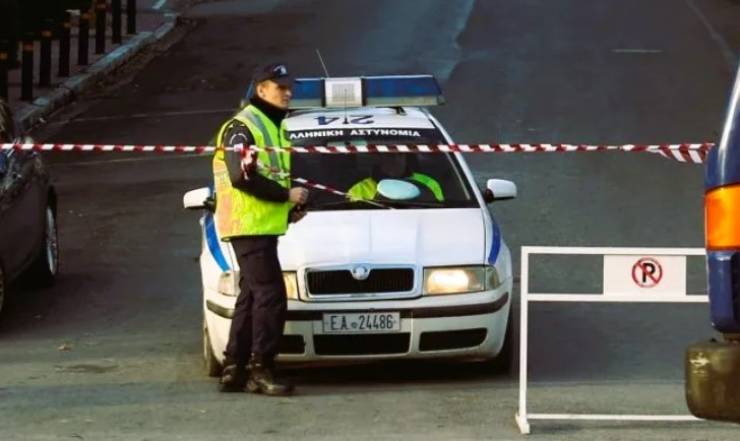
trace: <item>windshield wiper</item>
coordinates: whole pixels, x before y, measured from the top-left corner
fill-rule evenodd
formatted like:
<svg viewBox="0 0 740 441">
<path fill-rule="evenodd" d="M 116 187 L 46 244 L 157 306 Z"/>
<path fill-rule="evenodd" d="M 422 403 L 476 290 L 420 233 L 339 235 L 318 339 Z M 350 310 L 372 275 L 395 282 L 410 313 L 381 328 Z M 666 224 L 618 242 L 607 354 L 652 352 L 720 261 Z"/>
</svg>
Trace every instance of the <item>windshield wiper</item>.
<svg viewBox="0 0 740 441">
<path fill-rule="evenodd" d="M 391 207 L 395 207 L 404 208 L 408 207 L 413 208 L 441 208 L 445 207 L 445 204 L 441 202 L 427 202 L 404 200 L 383 200 L 383 204 L 385 204 Z"/>
<path fill-rule="evenodd" d="M 308 204 L 308 209 L 320 209 L 330 207 L 336 207 L 345 205 L 351 207 L 357 204 L 367 204 L 374 207 L 386 209 L 405 208 L 443 208 L 447 205 L 443 202 L 429 202 L 405 200 L 387 200 L 385 199 L 381 202 L 370 200 L 363 200 L 365 199 L 352 200 L 346 199 L 344 200 L 323 202 L 316 204 Z"/>
<path fill-rule="evenodd" d="M 359 203 L 362 203 L 374 206 L 374 207 L 386 209 L 393 209 L 390 206 L 379 203 L 372 201 L 360 199 L 358 200 L 353 200 L 345 199 L 345 200 L 325 202 L 316 204 L 309 204 L 308 207 L 310 209 L 333 207 L 345 205 L 352 206 Z"/>
<path fill-rule="evenodd" d="M 401 208 L 444 208 L 445 204 L 441 202 L 427 202 L 413 201 L 391 200 L 383 200 L 382 203 L 374 201 L 361 199 L 359 200 L 347 200 L 326 202 L 318 204 L 309 204 L 309 208 L 319 209 L 323 208 L 340 206 L 344 205 L 353 206 L 359 203 L 363 203 L 371 205 L 378 208 L 388 209 Z"/>
</svg>

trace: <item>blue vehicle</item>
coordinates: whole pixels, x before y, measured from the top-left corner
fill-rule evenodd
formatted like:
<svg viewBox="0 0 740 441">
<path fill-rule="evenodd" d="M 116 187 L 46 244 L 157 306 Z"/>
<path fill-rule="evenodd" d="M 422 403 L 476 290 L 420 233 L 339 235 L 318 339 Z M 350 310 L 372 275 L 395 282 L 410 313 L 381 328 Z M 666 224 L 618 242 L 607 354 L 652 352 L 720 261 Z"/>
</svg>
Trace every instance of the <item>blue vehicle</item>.
<svg viewBox="0 0 740 441">
<path fill-rule="evenodd" d="M 727 116 L 720 144 L 709 153 L 706 167 L 705 186 L 705 229 L 707 260 L 707 270 L 712 326 L 723 335 L 723 342 L 713 341 L 693 345 L 688 349 L 686 359 L 686 394 L 689 407 L 693 415 L 708 419 L 740 422 L 740 69 L 732 93 Z"/>
</svg>

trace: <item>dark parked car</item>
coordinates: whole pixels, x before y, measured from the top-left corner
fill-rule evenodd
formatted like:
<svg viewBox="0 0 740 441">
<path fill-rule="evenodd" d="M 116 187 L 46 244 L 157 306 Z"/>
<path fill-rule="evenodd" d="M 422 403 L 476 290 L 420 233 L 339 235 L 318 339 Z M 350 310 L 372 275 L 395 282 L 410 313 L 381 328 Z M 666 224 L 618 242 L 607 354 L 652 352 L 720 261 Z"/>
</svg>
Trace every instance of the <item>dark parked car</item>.
<svg viewBox="0 0 740 441">
<path fill-rule="evenodd" d="M 38 286 L 50 286 L 54 281 L 58 268 L 58 246 L 56 220 L 56 195 L 47 171 L 39 155 L 34 152 L 26 152 L 10 150 L 0 150 L 0 311 L 6 298 L 8 284 L 22 276 L 28 283 Z M 17 133 L 9 108 L 4 101 L 0 100 L 0 142 L 11 142 L 16 139 Z"/>
</svg>

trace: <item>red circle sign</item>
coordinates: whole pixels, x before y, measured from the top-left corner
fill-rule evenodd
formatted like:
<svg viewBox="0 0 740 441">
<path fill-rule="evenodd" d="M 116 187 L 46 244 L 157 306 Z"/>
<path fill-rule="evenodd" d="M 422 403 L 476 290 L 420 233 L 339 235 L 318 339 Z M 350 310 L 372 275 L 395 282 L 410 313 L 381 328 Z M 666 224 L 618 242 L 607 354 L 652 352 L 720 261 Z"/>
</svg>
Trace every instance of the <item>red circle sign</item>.
<svg viewBox="0 0 740 441">
<path fill-rule="evenodd" d="M 662 267 L 656 259 L 645 257 L 646 258 L 641 258 L 633 265 L 632 272 L 632 279 L 639 287 L 646 288 L 652 288 L 658 285 L 663 275 Z"/>
</svg>

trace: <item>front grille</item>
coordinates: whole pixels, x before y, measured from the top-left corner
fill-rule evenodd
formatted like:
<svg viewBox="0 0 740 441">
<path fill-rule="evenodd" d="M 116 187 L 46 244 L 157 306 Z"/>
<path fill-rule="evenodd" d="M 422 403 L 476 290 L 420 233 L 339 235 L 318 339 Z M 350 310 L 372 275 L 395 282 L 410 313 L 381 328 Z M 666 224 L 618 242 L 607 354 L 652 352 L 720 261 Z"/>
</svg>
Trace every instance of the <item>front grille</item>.
<svg viewBox="0 0 740 441">
<path fill-rule="evenodd" d="M 429 332 L 425 332 L 421 334 L 420 338 L 419 351 L 425 351 L 459 349 L 479 346 L 484 342 L 487 334 L 487 330 L 483 328 L 478 329 L 451 331 Z"/>
<path fill-rule="evenodd" d="M 312 271 L 307 273 L 308 292 L 313 295 L 322 295 L 368 293 L 408 292 L 412 290 L 414 285 L 414 270 L 410 268 L 396 268 L 392 269 L 371 269 L 366 280 L 356 280 L 348 270 Z"/>
<path fill-rule="evenodd" d="M 314 335 L 314 347 L 316 355 L 370 355 L 399 354 L 408 353 L 410 338 L 410 333 L 396 333 L 392 334 L 343 335 Z"/>
<path fill-rule="evenodd" d="M 283 335 L 280 340 L 279 347 L 279 354 L 305 354 L 305 343 L 303 337 L 300 335 Z"/>
</svg>

